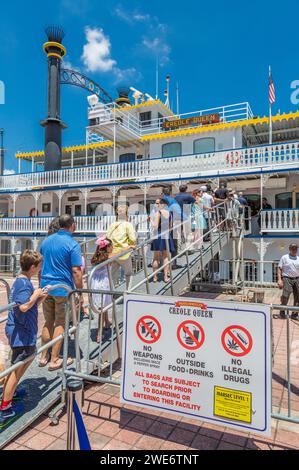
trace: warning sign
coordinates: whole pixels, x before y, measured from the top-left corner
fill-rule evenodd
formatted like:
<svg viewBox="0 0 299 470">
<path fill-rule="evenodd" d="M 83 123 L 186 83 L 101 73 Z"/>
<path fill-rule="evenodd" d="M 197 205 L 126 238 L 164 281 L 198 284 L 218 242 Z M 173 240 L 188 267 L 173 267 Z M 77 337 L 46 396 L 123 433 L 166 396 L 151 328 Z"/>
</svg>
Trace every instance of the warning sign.
<svg viewBox="0 0 299 470">
<path fill-rule="evenodd" d="M 138 320 L 136 327 L 137 334 L 140 339 L 145 343 L 150 344 L 152 344 L 158 341 L 161 335 L 161 326 L 158 320 L 155 318 L 151 316 L 144 316 Z"/>
<path fill-rule="evenodd" d="M 203 302 L 189 297 L 186 301 L 181 298 L 135 294 L 126 294 L 124 302 L 123 357 L 121 402 L 127 404 L 182 416 L 258 434 L 271 436 L 271 378 L 272 374 L 270 320 L 270 307 L 263 304 L 257 304 L 226 302 L 207 299 Z"/>
<path fill-rule="evenodd" d="M 189 350 L 195 350 L 201 347 L 203 343 L 205 338 L 204 331 L 200 324 L 197 322 L 189 320 L 190 321 L 186 321 L 179 325 L 177 332 L 177 337 L 180 344 L 185 348 Z"/>
<path fill-rule="evenodd" d="M 246 392 L 219 387 L 215 386 L 214 391 L 214 415 L 224 417 L 229 419 L 247 423 L 251 423 L 252 419 L 252 395 L 250 392 Z"/>
<path fill-rule="evenodd" d="M 239 325 L 232 325 L 225 329 L 222 335 L 221 341 L 224 348 L 227 352 L 233 356 L 241 357 L 247 355 L 251 351 L 253 342 L 251 335 L 247 329 Z"/>
</svg>

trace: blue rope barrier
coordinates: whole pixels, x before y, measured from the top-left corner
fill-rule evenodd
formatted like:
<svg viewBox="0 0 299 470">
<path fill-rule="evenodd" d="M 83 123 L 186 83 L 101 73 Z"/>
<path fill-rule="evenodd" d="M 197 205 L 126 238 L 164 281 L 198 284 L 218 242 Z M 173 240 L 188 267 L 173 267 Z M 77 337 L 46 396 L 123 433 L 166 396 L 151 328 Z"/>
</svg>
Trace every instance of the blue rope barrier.
<svg viewBox="0 0 299 470">
<path fill-rule="evenodd" d="M 90 443 L 89 440 L 83 420 L 81 413 L 75 399 L 74 398 L 73 405 L 73 410 L 76 422 L 78 436 L 80 449 L 82 451 L 90 451 L 91 449 Z"/>
</svg>

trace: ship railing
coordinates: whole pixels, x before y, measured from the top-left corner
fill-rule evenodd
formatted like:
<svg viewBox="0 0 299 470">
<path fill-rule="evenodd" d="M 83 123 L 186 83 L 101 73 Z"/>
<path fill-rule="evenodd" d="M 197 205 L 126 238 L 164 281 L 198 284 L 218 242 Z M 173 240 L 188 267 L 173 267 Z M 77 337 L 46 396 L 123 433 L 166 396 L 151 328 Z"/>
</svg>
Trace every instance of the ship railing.
<svg viewBox="0 0 299 470">
<path fill-rule="evenodd" d="M 66 316 L 72 322 L 72 326 L 68 325 L 64 333 L 63 333 L 45 345 L 38 348 L 35 354 L 29 357 L 22 361 L 20 361 L 4 370 L 0 372 L 0 382 L 7 377 L 13 372 L 17 370 L 22 366 L 41 354 L 43 352 L 55 345 L 55 344 L 68 337 L 68 335 L 75 334 L 75 337 L 77 337 L 78 327 L 78 318 L 75 303 L 75 299 L 73 296 L 70 301 L 67 305 Z M 49 294 L 54 290 L 58 288 L 64 288 L 69 295 L 72 291 L 70 287 L 64 284 L 56 284 L 58 285 L 49 286 L 48 290 Z M 0 314 L 7 313 L 18 304 L 12 302 L 0 308 Z M 62 388 L 61 399 L 63 403 L 65 401 L 66 381 L 64 373 L 62 376 Z M 5 317 L 0 317 L 0 324 L 4 324 L 8 321 L 8 316 L 3 316 Z M 76 358 L 81 352 L 76 350 L 76 351 Z M 79 345 L 79 341 L 77 340 L 75 345 Z M 38 342 L 40 341 L 41 337 L 38 337 Z M 65 364 L 65 370 L 66 368 L 66 362 Z"/>
<path fill-rule="evenodd" d="M 130 107 L 125 107 L 125 111 L 113 103 L 105 105 L 101 103 L 89 109 L 89 119 L 96 120 L 96 127 L 98 126 L 116 123 L 125 128 L 133 132 L 140 137 L 148 134 L 165 132 L 167 130 L 163 127 L 164 122 L 170 122 L 174 120 L 186 119 L 194 117 L 215 114 L 219 115 L 219 122 L 224 123 L 250 119 L 254 116 L 248 102 L 234 104 L 199 110 L 187 113 L 183 113 L 177 114 L 173 113 L 167 116 L 148 120 L 149 121 L 141 121 L 131 113 Z M 204 126 L 209 125 L 209 123 L 205 123 Z M 187 125 L 185 128 L 191 127 Z M 214 124 L 212 121 L 210 125 Z"/>
<path fill-rule="evenodd" d="M 149 134 L 167 132 L 163 123 L 191 118 L 201 116 L 207 116 L 213 114 L 219 115 L 219 123 L 226 123 L 251 119 L 253 116 L 250 106 L 248 102 L 236 104 L 212 108 L 187 113 L 175 114 L 170 115 L 170 116 L 152 119 L 148 121 L 143 121 L 141 124 L 141 135 L 145 135 Z M 182 127 L 185 129 L 191 128 L 199 125 L 195 123 L 189 125 L 187 124 Z M 218 122 L 204 123 L 205 127 L 216 123 Z M 169 131 L 176 130 L 176 128 L 172 129 L 170 127 Z"/>
<path fill-rule="evenodd" d="M 213 288 L 228 291 L 234 291 L 239 292 L 243 295 L 251 289 L 259 288 L 266 289 L 277 288 L 277 269 L 279 260 L 269 261 L 271 260 L 261 260 L 235 259 L 212 259 L 198 274 L 194 279 L 192 283 L 192 289 L 197 292 L 209 288 Z"/>
<path fill-rule="evenodd" d="M 0 233 L 5 233 L 9 234 L 18 233 L 28 233 L 32 234 L 37 233 L 47 234 L 49 226 L 55 216 L 51 217 L 34 217 L 12 218 L 0 218 Z M 106 232 L 109 226 L 116 220 L 116 216 L 112 215 L 106 215 L 104 216 L 76 216 L 74 217 L 76 224 L 76 233 L 83 233 L 99 235 Z M 141 214 L 137 215 L 133 215 L 129 216 L 129 220 L 138 231 L 140 233 L 146 233 L 148 230 L 148 218 L 147 214 Z"/>
<path fill-rule="evenodd" d="M 107 105 L 99 104 L 94 107 L 89 109 L 89 120 L 95 120 L 96 124 L 88 128 L 88 129 L 92 130 L 93 127 L 110 126 L 116 125 L 128 130 L 133 133 L 136 137 L 140 137 L 140 122 L 138 118 L 134 115 L 129 112 L 123 111 L 121 107 L 117 106 L 115 103 L 105 104 Z"/>
<path fill-rule="evenodd" d="M 299 232 L 299 209 L 284 208 L 286 209 L 283 209 L 262 210 L 260 214 L 261 216 L 261 232 L 286 232 Z"/>
<path fill-rule="evenodd" d="M 6 189 L 15 190 L 25 187 L 27 191 L 39 190 L 42 188 L 54 186 L 67 188 L 76 185 L 95 185 L 129 181 L 157 181 L 161 179 L 177 179 L 181 177 L 214 177 L 223 177 L 227 174 L 236 174 L 251 170 L 272 169 L 297 168 L 299 161 L 299 141 L 280 144 L 267 145 L 206 153 L 185 155 L 173 157 L 161 157 L 122 163 L 116 163 L 65 169 L 54 171 L 2 176 L 0 190 L 4 193 Z"/>
</svg>

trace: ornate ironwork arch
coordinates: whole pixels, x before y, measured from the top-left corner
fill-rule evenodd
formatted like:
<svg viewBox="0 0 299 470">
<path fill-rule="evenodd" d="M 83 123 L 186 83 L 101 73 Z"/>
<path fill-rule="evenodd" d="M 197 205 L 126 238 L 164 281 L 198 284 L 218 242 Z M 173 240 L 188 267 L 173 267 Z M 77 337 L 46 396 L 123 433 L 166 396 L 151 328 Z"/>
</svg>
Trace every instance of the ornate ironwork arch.
<svg viewBox="0 0 299 470">
<path fill-rule="evenodd" d="M 113 100 L 106 91 L 95 82 L 79 72 L 69 69 L 61 68 L 61 84 L 66 84 L 76 86 L 85 89 L 91 93 L 97 95 L 102 102 L 106 104 L 113 102 Z"/>
</svg>

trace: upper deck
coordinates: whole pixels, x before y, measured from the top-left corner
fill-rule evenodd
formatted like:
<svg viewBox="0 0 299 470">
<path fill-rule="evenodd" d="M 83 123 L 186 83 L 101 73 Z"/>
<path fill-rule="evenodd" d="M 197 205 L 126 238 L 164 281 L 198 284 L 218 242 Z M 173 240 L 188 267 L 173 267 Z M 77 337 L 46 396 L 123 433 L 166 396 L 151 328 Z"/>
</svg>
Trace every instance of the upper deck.
<svg viewBox="0 0 299 470">
<path fill-rule="evenodd" d="M 20 164 L 19 174 L 0 177 L 0 192 L 7 193 L 89 187 L 167 182 L 183 179 L 202 179 L 286 171 L 294 171 L 299 169 L 299 112 L 277 115 L 272 117 L 273 133 L 273 145 L 268 145 L 269 133 L 269 117 L 254 117 L 249 103 L 242 103 L 175 115 L 159 100 L 149 100 L 133 106 L 126 106 L 121 108 L 114 104 L 106 105 L 100 104 L 90 107 L 88 111 L 89 122 L 86 144 L 63 149 L 63 169 L 47 172 L 43 171 L 44 152 L 37 152 L 17 154 L 20 163 L 24 158 L 32 162 L 31 172 L 22 173 Z"/>
<path fill-rule="evenodd" d="M 120 108 L 114 103 L 107 105 L 100 103 L 89 108 L 88 113 L 89 123 L 88 132 L 98 136 L 101 141 L 106 140 L 115 141 L 122 144 L 133 139 L 137 139 L 143 142 L 148 141 L 147 136 L 164 134 L 169 135 L 175 131 L 180 130 L 185 130 L 204 128 L 218 124 L 232 123 L 237 121 L 253 119 L 253 114 L 251 108 L 248 102 L 200 110 L 188 113 L 176 115 L 172 112 L 159 100 L 150 100 L 134 106 L 127 106 Z"/>
</svg>

